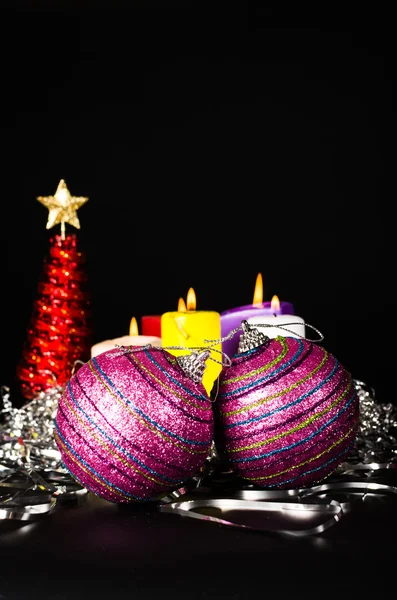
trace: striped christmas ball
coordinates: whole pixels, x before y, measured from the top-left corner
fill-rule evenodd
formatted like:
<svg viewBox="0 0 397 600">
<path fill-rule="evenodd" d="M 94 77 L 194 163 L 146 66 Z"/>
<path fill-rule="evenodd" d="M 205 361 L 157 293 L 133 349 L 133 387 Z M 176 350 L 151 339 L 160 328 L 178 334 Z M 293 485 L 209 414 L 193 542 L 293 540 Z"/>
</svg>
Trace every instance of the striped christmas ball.
<svg viewBox="0 0 397 600">
<path fill-rule="evenodd" d="M 115 503 L 125 503 L 154 501 L 182 484 L 201 470 L 210 451 L 213 437 L 213 418 L 212 405 L 204 386 L 182 368 L 182 361 L 161 348 L 141 347 L 128 351 L 117 348 L 98 355 L 80 367 L 68 382 L 59 401 L 55 421 L 55 439 L 65 467 L 78 482 L 94 494 Z"/>
<path fill-rule="evenodd" d="M 304 339 L 280 336 L 273 339 L 267 338 L 262 345 L 234 356 L 229 367 L 224 369 L 220 375 L 218 393 L 214 406 L 216 411 L 216 444 L 228 462 L 231 469 L 242 478 L 257 486 L 268 488 L 290 489 L 310 486 L 322 481 L 335 471 L 352 448 L 357 434 L 359 415 L 359 400 L 351 375 L 334 356 L 318 345 Z"/>
</svg>

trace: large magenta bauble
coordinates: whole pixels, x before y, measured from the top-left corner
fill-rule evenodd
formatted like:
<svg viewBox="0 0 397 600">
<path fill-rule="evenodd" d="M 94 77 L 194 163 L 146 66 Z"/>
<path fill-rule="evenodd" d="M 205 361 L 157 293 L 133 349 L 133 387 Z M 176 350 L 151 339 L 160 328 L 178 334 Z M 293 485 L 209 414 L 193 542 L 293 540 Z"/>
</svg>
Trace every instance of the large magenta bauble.
<svg viewBox="0 0 397 600">
<path fill-rule="evenodd" d="M 220 376 L 218 397 L 215 402 L 220 431 L 220 451 L 225 454 L 231 468 L 242 478 L 260 487 L 289 489 L 309 486 L 322 481 L 337 469 L 354 445 L 359 422 L 359 400 L 351 375 L 334 356 L 317 344 L 295 337 L 279 337 L 269 340 L 257 348 L 234 356 L 230 368 L 224 368 Z"/>
<path fill-rule="evenodd" d="M 60 400 L 55 421 L 56 426 L 55 437 L 65 467 L 78 482 L 97 496 L 116 503 L 155 501 L 165 493 L 177 488 L 201 470 L 209 453 L 213 437 L 213 418 L 212 405 L 202 383 L 195 383 L 183 371 L 175 357 L 163 349 L 142 347 L 126 353 L 117 348 L 98 355 L 83 365 L 70 379 Z"/>
</svg>

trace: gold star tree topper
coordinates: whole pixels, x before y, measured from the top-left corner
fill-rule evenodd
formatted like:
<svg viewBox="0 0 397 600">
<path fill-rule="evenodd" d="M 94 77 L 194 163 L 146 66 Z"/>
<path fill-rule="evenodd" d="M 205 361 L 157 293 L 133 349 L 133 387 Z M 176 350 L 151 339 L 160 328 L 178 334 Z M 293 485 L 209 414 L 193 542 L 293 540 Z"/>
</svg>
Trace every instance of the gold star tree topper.
<svg viewBox="0 0 397 600">
<path fill-rule="evenodd" d="M 65 181 L 61 179 L 54 195 L 45 197 L 40 196 L 36 199 L 47 208 L 49 212 L 46 228 L 49 229 L 58 224 L 61 224 L 61 236 L 64 241 L 65 238 L 65 222 L 80 230 L 80 223 L 77 214 L 77 210 L 88 201 L 88 197 L 76 197 L 71 195 L 66 185 Z"/>
</svg>

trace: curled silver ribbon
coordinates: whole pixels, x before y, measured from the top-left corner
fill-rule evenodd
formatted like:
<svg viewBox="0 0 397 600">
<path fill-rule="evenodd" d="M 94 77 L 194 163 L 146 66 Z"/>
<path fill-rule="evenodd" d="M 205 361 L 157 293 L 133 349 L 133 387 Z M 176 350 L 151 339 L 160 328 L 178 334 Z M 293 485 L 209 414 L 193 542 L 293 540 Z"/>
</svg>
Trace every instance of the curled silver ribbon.
<svg viewBox="0 0 397 600">
<path fill-rule="evenodd" d="M 334 499 L 329 502 L 310 504 L 274 501 L 241 500 L 230 498 L 213 498 L 209 499 L 190 500 L 162 505 L 159 508 L 160 512 L 176 514 L 228 526 L 270 533 L 276 533 L 282 536 L 295 538 L 315 535 L 323 532 L 341 519 L 343 512 L 342 506 Z M 223 515 L 236 513 L 242 515 L 246 519 L 248 512 L 264 513 L 264 517 L 258 526 L 251 525 L 234 520 L 200 512 L 200 509 L 205 511 L 216 510 Z M 296 528 L 286 528 L 285 524 L 296 524 Z M 302 527 L 302 522 L 310 522 L 306 527 Z M 319 524 L 312 523 L 321 519 Z M 277 525 L 280 520 L 281 524 Z"/>
<path fill-rule="evenodd" d="M 75 482 L 70 475 L 52 471 L 40 473 L 28 465 L 17 470 L 9 470 L 6 475 L 3 471 L 3 476 L 0 480 L 0 519 L 11 520 L 29 521 L 39 518 L 53 510 L 58 504 L 74 501 L 80 502 L 86 498 L 89 491 Z"/>
<path fill-rule="evenodd" d="M 184 500 L 184 492 L 178 502 L 167 502 L 159 506 L 159 511 L 211 522 L 226 526 L 251 530 L 266 533 L 272 533 L 291 538 L 301 538 L 320 534 L 340 521 L 344 514 L 351 511 L 357 500 L 364 500 L 367 494 L 390 494 L 397 495 L 397 486 L 384 484 L 366 480 L 348 480 L 325 483 L 311 488 L 292 490 L 259 490 L 255 489 L 237 490 L 227 497 L 192 499 Z M 257 524 L 253 525 L 246 522 L 252 512 L 260 514 L 260 518 Z M 345 493 L 346 500 L 337 500 L 337 494 Z M 214 510 L 221 516 L 215 516 Z M 228 513 L 233 516 L 227 518 Z M 233 515 L 238 515 L 237 520 Z M 311 501 L 315 497 L 315 502 Z"/>
</svg>

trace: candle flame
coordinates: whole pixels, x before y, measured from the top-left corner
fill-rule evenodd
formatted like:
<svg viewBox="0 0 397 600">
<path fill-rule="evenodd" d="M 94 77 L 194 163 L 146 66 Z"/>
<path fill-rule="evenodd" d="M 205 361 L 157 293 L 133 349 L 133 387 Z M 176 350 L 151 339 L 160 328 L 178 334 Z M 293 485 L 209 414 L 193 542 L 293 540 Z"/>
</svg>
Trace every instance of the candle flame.
<svg viewBox="0 0 397 600">
<path fill-rule="evenodd" d="M 280 303 L 279 299 L 277 295 L 274 295 L 271 300 L 271 309 L 275 312 L 279 312 L 280 310 Z"/>
<path fill-rule="evenodd" d="M 178 301 L 178 306 L 177 311 L 180 312 L 186 312 L 186 305 L 184 300 L 181 296 Z"/>
<path fill-rule="evenodd" d="M 129 335 L 132 336 L 137 336 L 139 332 L 138 330 L 138 326 L 137 321 L 135 317 L 132 317 L 131 322 L 130 320 Z"/>
<path fill-rule="evenodd" d="M 256 306 L 261 306 L 263 302 L 263 283 L 262 274 L 258 273 L 256 280 L 255 288 L 254 292 L 253 301 L 253 305 Z"/>
<path fill-rule="evenodd" d="M 191 310 L 195 310 L 196 308 L 196 296 L 195 292 L 193 288 L 188 289 L 186 305 L 188 311 Z"/>
</svg>

